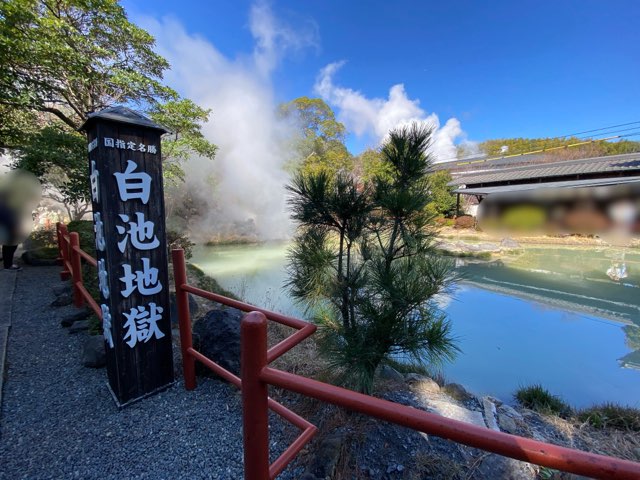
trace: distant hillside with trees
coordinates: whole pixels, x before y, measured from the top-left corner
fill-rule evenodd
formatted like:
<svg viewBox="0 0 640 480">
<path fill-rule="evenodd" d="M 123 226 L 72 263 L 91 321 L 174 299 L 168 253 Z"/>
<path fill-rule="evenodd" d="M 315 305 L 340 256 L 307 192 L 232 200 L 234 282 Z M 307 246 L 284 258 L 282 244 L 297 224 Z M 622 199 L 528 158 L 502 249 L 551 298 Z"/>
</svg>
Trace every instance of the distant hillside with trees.
<svg viewBox="0 0 640 480">
<path fill-rule="evenodd" d="M 502 155 L 501 148 L 506 145 L 509 150 L 503 155 L 513 155 L 561 147 L 568 147 L 564 149 L 551 150 L 549 154 L 560 159 L 567 159 L 582 158 L 640 152 L 640 141 L 621 140 L 617 141 L 603 141 L 595 139 L 590 143 L 583 143 L 590 141 L 574 137 L 564 138 L 508 138 L 487 140 L 478 145 L 479 149 L 491 157 Z M 463 150 L 459 153 L 463 156 L 467 153 Z"/>
</svg>

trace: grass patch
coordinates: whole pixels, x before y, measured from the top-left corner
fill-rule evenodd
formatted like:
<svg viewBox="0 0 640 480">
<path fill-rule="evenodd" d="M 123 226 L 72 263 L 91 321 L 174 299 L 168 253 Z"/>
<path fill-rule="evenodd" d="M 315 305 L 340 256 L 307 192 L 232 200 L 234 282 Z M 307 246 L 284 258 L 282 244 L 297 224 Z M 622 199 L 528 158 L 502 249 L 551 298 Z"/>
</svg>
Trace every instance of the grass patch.
<svg viewBox="0 0 640 480">
<path fill-rule="evenodd" d="M 611 403 L 594 406 L 580 411 L 577 416 L 580 421 L 589 423 L 593 427 L 602 429 L 607 428 L 613 428 L 618 430 L 640 432 L 640 409 L 625 407 Z"/>
<path fill-rule="evenodd" d="M 532 410 L 545 414 L 554 414 L 565 418 L 571 414 L 571 407 L 565 402 L 557 396 L 553 395 L 539 384 L 535 384 L 527 387 L 523 387 L 517 390 L 514 396 L 517 401 L 523 406 Z"/>
<path fill-rule="evenodd" d="M 207 275 L 200 268 L 188 262 L 186 266 L 188 272 L 195 280 L 195 286 L 198 288 L 224 296 L 236 300 L 241 300 L 232 292 L 223 288 L 215 279 Z"/>
<path fill-rule="evenodd" d="M 417 480 L 425 478 L 443 480 L 449 480 L 469 478 L 466 474 L 462 466 L 445 455 L 439 454 L 432 452 L 420 451 L 415 454 L 413 467 L 408 474 L 408 478 L 412 480 Z"/>
<path fill-rule="evenodd" d="M 69 232 L 76 232 L 79 234 L 80 248 L 93 257 L 96 258 L 95 241 L 95 236 L 92 221 L 84 220 L 78 220 L 76 221 L 71 221 L 67 226 Z"/>
</svg>

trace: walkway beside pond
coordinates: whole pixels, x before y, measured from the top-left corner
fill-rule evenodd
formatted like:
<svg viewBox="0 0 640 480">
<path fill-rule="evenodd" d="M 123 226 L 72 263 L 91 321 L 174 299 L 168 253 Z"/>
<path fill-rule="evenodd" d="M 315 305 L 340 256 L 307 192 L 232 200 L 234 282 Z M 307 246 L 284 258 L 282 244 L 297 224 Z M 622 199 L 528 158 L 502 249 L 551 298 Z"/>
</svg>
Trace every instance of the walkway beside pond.
<svg viewBox="0 0 640 480">
<path fill-rule="evenodd" d="M 120 410 L 116 406 L 107 387 L 106 370 L 84 368 L 79 361 L 85 332 L 73 335 L 59 325 L 61 318 L 77 310 L 72 306 L 57 308 L 49 307 L 55 296 L 51 288 L 62 284 L 57 267 L 27 267 L 21 272 L 5 274 L 1 284 L 4 300 L 9 276 L 15 275 L 15 290 L 12 303 L 12 325 L 9 332 L 6 375 L 0 420 L 0 479 L 58 479 L 62 478 L 103 479 L 142 478 L 159 479 L 189 478 L 242 479 L 242 432 L 240 395 L 234 388 L 213 379 L 202 379 L 194 392 L 185 391 L 178 371 L 176 385 L 161 393 Z M 272 441 L 283 449 L 282 424 L 272 420 Z"/>
</svg>

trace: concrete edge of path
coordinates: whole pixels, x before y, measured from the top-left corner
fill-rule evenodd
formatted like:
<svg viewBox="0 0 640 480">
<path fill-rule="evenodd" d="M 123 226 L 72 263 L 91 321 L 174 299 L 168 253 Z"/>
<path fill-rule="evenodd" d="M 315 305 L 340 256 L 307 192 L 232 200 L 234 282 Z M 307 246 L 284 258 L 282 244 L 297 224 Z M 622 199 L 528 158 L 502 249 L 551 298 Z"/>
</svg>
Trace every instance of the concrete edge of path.
<svg viewBox="0 0 640 480">
<path fill-rule="evenodd" d="M 5 374 L 9 331 L 12 321 L 13 297 L 15 290 L 17 272 L 13 271 L 6 271 L 2 270 L 0 273 L 0 407 L 2 404 L 2 396 Z"/>
</svg>

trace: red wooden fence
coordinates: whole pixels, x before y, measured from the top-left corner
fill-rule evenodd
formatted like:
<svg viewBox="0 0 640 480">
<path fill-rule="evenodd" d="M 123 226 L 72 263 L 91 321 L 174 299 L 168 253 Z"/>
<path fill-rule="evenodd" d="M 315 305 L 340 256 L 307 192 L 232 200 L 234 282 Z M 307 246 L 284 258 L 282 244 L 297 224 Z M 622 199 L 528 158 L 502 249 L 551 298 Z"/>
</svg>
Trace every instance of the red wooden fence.
<svg viewBox="0 0 640 480">
<path fill-rule="evenodd" d="M 516 459 L 559 470 L 595 478 L 617 480 L 640 480 L 640 463 L 576 450 L 484 428 L 355 392 L 269 367 L 269 363 L 315 332 L 315 325 L 271 312 L 209 292 L 188 285 L 183 250 L 177 249 L 172 251 L 175 277 L 186 389 L 193 389 L 196 385 L 194 362 L 198 360 L 242 390 L 245 480 L 260 480 L 273 479 L 280 473 L 315 432 L 314 426 L 289 411 L 284 417 L 303 429 L 303 433 L 273 464 L 269 465 L 268 410 L 278 404 L 268 397 L 268 385 L 275 386 L 422 432 Z M 241 379 L 235 376 L 193 349 L 191 339 L 191 322 L 188 304 L 188 292 L 248 312 L 241 322 Z M 298 329 L 296 333 L 273 347 L 267 349 L 267 319 Z"/>
<path fill-rule="evenodd" d="M 266 310 L 188 285 L 183 250 L 177 249 L 172 251 L 185 385 L 187 391 L 196 388 L 195 361 L 199 361 L 214 372 L 242 390 L 244 459 L 245 480 L 274 479 L 292 460 L 317 431 L 316 427 L 268 396 L 268 385 L 275 386 L 409 428 L 484 450 L 542 466 L 595 478 L 617 480 L 640 480 L 640 463 L 610 457 L 558 446 L 476 426 L 355 392 L 269 367 L 269 363 L 282 355 L 315 332 L 316 327 L 310 323 Z M 247 312 L 241 323 L 241 377 L 232 374 L 193 348 L 188 297 L 189 293 Z M 80 248 L 79 237 L 76 232 L 68 233 L 65 225 L 57 224 L 59 256 L 63 269 L 60 275 L 63 280 L 72 279 L 74 303 L 78 308 L 86 302 L 98 317 L 102 318 L 101 310 L 84 286 L 81 266 L 82 260 L 96 268 L 96 260 Z M 302 430 L 300 435 L 273 464 L 269 465 L 268 414 L 269 408 Z M 297 329 L 294 334 L 271 348 L 267 348 L 267 319 Z"/>
<path fill-rule="evenodd" d="M 92 256 L 85 252 L 80 247 L 79 234 L 76 232 L 69 233 L 66 225 L 57 222 L 56 227 L 59 255 L 58 259 L 62 265 L 63 270 L 60 274 L 61 280 L 67 280 L 71 277 L 73 290 L 74 304 L 77 307 L 82 307 L 86 302 L 100 320 L 102 319 L 102 312 L 100 307 L 91 295 L 86 289 L 83 281 L 82 266 L 82 260 L 84 260 L 93 267 L 97 269 L 97 261 Z"/>
</svg>

